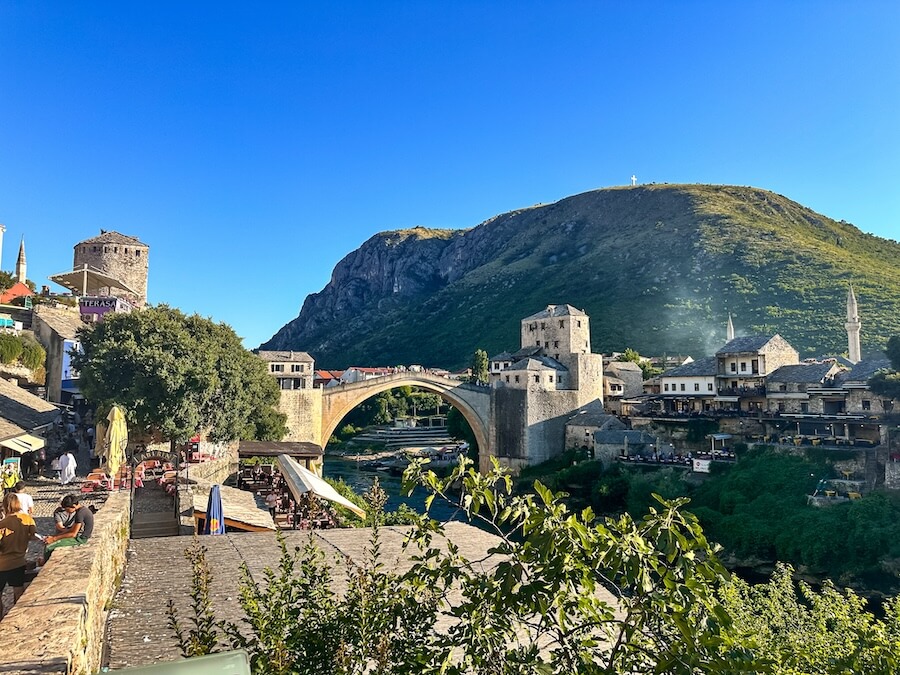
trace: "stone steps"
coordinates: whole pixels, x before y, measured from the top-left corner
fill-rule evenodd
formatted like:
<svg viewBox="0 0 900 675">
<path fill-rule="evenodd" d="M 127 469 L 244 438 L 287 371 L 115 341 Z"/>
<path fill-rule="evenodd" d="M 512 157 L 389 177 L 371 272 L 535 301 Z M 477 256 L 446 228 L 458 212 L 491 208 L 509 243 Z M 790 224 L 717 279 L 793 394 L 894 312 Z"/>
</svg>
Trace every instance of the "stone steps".
<svg viewBox="0 0 900 675">
<path fill-rule="evenodd" d="M 179 536 L 180 532 L 180 525 L 172 512 L 162 512 L 158 513 L 136 513 L 131 528 L 131 539 L 147 538 L 154 537 Z"/>
</svg>

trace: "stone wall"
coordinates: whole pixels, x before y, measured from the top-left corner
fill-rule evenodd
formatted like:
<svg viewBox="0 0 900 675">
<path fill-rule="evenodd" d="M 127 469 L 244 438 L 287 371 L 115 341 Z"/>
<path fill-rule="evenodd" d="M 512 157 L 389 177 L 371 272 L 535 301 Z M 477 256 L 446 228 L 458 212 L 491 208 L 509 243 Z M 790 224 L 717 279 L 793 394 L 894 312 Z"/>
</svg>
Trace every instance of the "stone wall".
<svg viewBox="0 0 900 675">
<path fill-rule="evenodd" d="M 310 388 L 308 389 L 281 390 L 278 410 L 287 416 L 286 425 L 289 431 L 283 440 L 297 442 L 310 442 L 324 445 L 329 439 L 321 439 L 322 431 L 322 388 Z"/>
<path fill-rule="evenodd" d="M 73 269 L 81 269 L 85 264 L 127 284 L 136 294 L 119 291 L 140 308 L 146 303 L 149 262 L 149 248 L 145 246 L 121 243 L 93 243 L 81 242 L 74 247 Z"/>
<path fill-rule="evenodd" d="M 95 517 L 94 532 L 88 544 L 57 550 L 1 624 L 5 647 L 0 653 L 0 673 L 66 673 L 77 675 L 99 672 L 107 614 L 124 572 L 129 534 L 129 518 L 130 496 L 129 492 L 118 492 L 111 495 Z"/>
</svg>

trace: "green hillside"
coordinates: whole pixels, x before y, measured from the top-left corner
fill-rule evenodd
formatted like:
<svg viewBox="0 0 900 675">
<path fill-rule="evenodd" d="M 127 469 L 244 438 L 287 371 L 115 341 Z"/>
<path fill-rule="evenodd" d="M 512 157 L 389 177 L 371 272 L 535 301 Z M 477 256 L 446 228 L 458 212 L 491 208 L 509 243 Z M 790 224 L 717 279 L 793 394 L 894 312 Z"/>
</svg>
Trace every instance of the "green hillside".
<svg viewBox="0 0 900 675">
<path fill-rule="evenodd" d="M 377 235 L 339 264 L 330 285 L 307 299 L 299 317 L 280 330 L 264 347 L 308 350 L 322 367 L 409 364 L 462 366 L 478 346 L 493 352 L 518 345 L 518 320 L 552 303 L 568 303 L 584 309 L 591 317 L 593 350 L 607 352 L 632 347 L 646 354 L 709 354 L 722 344 L 728 311 L 733 314 L 737 333 L 779 332 L 806 356 L 845 352 L 847 339 L 843 327 L 847 287 L 852 281 L 859 301 L 864 351 L 881 348 L 889 335 L 900 332 L 900 243 L 866 234 L 850 224 L 831 220 L 777 194 L 756 188 L 697 185 L 651 185 L 597 190 L 545 205 L 501 215 L 467 231 L 415 229 Z"/>
</svg>

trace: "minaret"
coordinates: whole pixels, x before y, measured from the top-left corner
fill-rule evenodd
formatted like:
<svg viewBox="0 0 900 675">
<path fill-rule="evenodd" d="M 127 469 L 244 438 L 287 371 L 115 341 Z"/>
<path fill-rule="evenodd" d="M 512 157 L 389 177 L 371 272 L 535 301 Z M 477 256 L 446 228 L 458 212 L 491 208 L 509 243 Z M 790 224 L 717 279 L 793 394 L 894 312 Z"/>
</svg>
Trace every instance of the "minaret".
<svg viewBox="0 0 900 675">
<path fill-rule="evenodd" d="M 5 233 L 6 229 L 5 225 L 1 224 L 0 225 L 0 261 L 2 261 L 2 254 L 3 234 Z M 2 269 L 2 264 L 0 264 L 0 269 Z"/>
<path fill-rule="evenodd" d="M 17 282 L 26 283 L 26 260 L 24 242 L 24 237 L 23 235 L 20 245 L 15 271 L 15 277 Z"/>
<path fill-rule="evenodd" d="M 727 325 L 726 330 L 726 343 L 729 342 L 735 338 L 735 333 L 731 313 L 729 313 Z"/>
<path fill-rule="evenodd" d="M 858 314 L 858 310 L 857 301 L 851 284 L 849 288 L 847 299 L 847 321 L 845 325 L 848 337 L 848 357 L 849 361 L 855 364 L 861 360 L 860 339 L 860 333 L 861 323 Z"/>
</svg>

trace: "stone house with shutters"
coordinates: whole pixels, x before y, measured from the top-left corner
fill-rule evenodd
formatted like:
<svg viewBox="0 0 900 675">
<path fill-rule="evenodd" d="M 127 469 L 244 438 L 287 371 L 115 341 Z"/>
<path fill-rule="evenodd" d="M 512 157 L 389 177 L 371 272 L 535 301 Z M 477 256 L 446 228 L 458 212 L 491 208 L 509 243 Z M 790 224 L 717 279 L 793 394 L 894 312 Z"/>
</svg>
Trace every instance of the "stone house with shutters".
<svg viewBox="0 0 900 675">
<path fill-rule="evenodd" d="M 705 357 L 665 371 L 659 376 L 660 384 L 659 394 L 664 412 L 677 413 L 687 413 L 707 411 L 713 409 L 717 393 L 718 358 L 714 357 Z"/>
<path fill-rule="evenodd" d="M 756 335 L 735 338 L 729 341 L 715 353 L 717 364 L 715 404 L 720 408 L 748 411 L 760 411 L 766 408 L 766 378 L 782 366 L 800 364 L 799 353 L 783 338 L 777 334 L 772 336 Z"/>
<path fill-rule="evenodd" d="M 280 395 L 278 410 L 286 415 L 287 435 L 281 440 L 297 442 L 317 442 L 321 433 L 322 413 L 322 403 L 321 390 L 314 389 L 315 371 L 313 358 L 307 352 L 293 351 L 259 351 L 258 356 L 266 363 L 268 372 L 279 383 Z"/>
<path fill-rule="evenodd" d="M 774 413 L 801 413 L 824 414 L 823 404 L 825 400 L 816 392 L 833 385 L 835 376 L 842 372 L 840 366 L 833 362 L 820 363 L 816 362 L 782 366 L 768 376 L 766 383 L 766 397 L 768 402 L 767 411 Z"/>
</svg>

